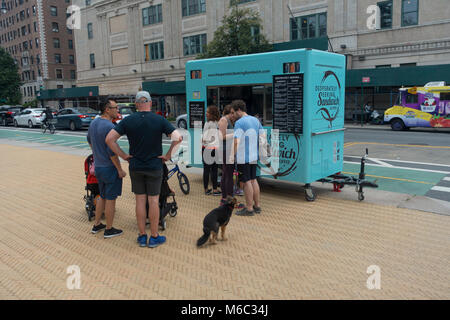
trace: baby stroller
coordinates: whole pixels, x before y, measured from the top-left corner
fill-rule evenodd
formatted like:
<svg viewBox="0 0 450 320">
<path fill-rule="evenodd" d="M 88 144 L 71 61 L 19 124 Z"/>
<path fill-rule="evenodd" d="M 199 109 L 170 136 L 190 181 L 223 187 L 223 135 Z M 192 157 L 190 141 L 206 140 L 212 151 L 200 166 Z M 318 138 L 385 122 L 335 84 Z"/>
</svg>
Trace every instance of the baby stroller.
<svg viewBox="0 0 450 320">
<path fill-rule="evenodd" d="M 163 163 L 163 173 L 161 189 L 159 197 L 159 206 L 160 212 L 159 227 L 162 231 L 166 229 L 166 217 L 168 214 L 172 217 L 176 217 L 178 208 L 175 198 L 175 195 L 170 189 L 168 182 L 168 169 L 165 163 Z M 147 224 L 149 224 L 148 219 L 148 214 L 149 204 L 147 200 L 147 207 L 146 205 L 147 213 Z M 171 197 L 172 202 L 167 201 Z"/>
<path fill-rule="evenodd" d="M 95 176 L 95 172 L 93 155 L 91 154 L 85 159 L 84 166 L 85 173 L 86 179 L 86 187 L 85 185 L 86 194 L 84 197 L 85 205 L 85 209 L 87 213 L 90 222 L 95 216 L 96 202 L 100 196 L 98 182 Z"/>
</svg>

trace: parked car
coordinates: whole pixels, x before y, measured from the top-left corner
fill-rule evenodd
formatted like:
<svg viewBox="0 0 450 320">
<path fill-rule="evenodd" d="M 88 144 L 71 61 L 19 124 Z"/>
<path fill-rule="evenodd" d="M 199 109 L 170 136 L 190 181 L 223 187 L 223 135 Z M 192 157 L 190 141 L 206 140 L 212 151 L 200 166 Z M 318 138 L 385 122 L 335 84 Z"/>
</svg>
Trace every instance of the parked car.
<svg viewBox="0 0 450 320">
<path fill-rule="evenodd" d="M 178 128 L 187 129 L 187 114 L 185 114 L 178 116 L 176 119 L 176 125 Z"/>
<path fill-rule="evenodd" d="M 118 106 L 118 118 L 113 120 L 113 123 L 117 124 L 123 119 L 135 112 L 136 112 L 136 108 L 134 103 L 119 103 Z"/>
<path fill-rule="evenodd" d="M 0 123 L 2 126 L 6 126 L 14 123 L 14 116 L 19 113 L 25 108 L 21 107 L 7 106 L 3 106 L 1 107 L 0 108 Z"/>
<path fill-rule="evenodd" d="M 29 109 L 25 109 L 18 113 L 14 116 L 14 125 L 15 127 L 22 126 L 29 126 L 27 127 L 32 128 L 35 126 L 40 126 L 45 118 L 45 115 L 42 113 L 46 110 L 43 108 L 37 108 L 33 109 L 31 108 L 27 108 Z"/>
<path fill-rule="evenodd" d="M 55 127 L 61 129 L 68 128 L 73 131 L 80 129 L 84 127 L 89 127 L 91 121 L 99 114 L 96 110 L 86 107 L 81 107 L 77 109 L 73 108 L 66 108 L 61 110 L 55 117 Z"/>
</svg>

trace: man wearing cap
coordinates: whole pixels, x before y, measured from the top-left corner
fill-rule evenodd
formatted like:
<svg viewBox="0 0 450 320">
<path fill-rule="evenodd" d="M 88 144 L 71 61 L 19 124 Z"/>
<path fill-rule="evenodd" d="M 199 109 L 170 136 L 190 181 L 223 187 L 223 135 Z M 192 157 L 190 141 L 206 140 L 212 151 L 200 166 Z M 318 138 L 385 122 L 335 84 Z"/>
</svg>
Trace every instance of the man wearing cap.
<svg viewBox="0 0 450 320">
<path fill-rule="evenodd" d="M 105 140 L 107 144 L 112 151 L 123 159 L 129 161 L 129 168 L 132 187 L 132 191 L 136 197 L 136 215 L 139 232 L 137 241 L 141 247 L 149 247 L 153 248 L 165 243 L 166 238 L 158 234 L 159 216 L 159 197 L 162 180 L 162 161 L 166 161 L 170 159 L 175 146 L 181 142 L 182 137 L 168 121 L 161 116 L 151 112 L 152 101 L 149 93 L 145 91 L 139 91 L 136 96 L 136 102 L 137 112 L 123 119 L 115 128 L 110 131 Z M 162 156 L 162 135 L 163 133 L 171 137 L 172 143 L 166 155 Z M 129 150 L 130 154 L 125 153 L 117 144 L 117 140 L 126 133 L 129 143 Z M 149 203 L 149 209 L 148 214 L 150 221 L 150 227 L 151 235 L 147 243 L 147 235 L 145 231 L 146 219 L 146 208 L 147 198 Z"/>
</svg>

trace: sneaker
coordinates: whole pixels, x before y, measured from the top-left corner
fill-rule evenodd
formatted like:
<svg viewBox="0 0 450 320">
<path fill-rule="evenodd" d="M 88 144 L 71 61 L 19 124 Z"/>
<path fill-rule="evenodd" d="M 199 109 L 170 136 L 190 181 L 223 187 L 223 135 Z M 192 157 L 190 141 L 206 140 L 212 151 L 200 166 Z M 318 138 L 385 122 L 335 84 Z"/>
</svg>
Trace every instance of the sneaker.
<svg viewBox="0 0 450 320">
<path fill-rule="evenodd" d="M 245 208 L 245 204 L 243 203 L 239 203 L 236 208 L 236 209 L 240 210 L 244 208 Z"/>
<path fill-rule="evenodd" d="M 212 190 L 211 189 L 207 189 L 206 191 L 205 189 L 205 195 L 211 195 L 212 194 Z"/>
<path fill-rule="evenodd" d="M 261 212 L 261 208 L 256 206 L 253 206 L 254 211 L 256 214 L 260 214 Z"/>
<path fill-rule="evenodd" d="M 164 236 L 158 235 L 156 238 L 152 237 L 151 236 L 148 245 L 149 248 L 154 248 L 160 245 L 165 243 L 166 241 L 166 237 Z"/>
<path fill-rule="evenodd" d="M 111 229 L 105 229 L 104 234 L 104 238 L 110 238 L 121 235 L 123 232 L 123 231 L 119 229 L 115 229 L 113 226 Z"/>
<path fill-rule="evenodd" d="M 139 243 L 139 246 L 142 247 L 146 247 L 147 245 L 147 234 L 143 234 L 145 235 L 139 235 L 137 239 L 137 243 Z"/>
<path fill-rule="evenodd" d="M 213 194 L 213 196 L 221 196 L 222 194 L 222 192 L 220 191 L 215 191 L 211 194 Z"/>
<path fill-rule="evenodd" d="M 94 225 L 91 231 L 92 234 L 95 234 L 102 230 L 106 228 L 106 225 L 105 225 L 101 223 L 97 226 Z"/>
<path fill-rule="evenodd" d="M 236 215 L 243 216 L 252 216 L 254 215 L 254 211 L 249 211 L 245 206 L 244 208 L 236 212 Z"/>
<path fill-rule="evenodd" d="M 237 189 L 235 193 L 235 195 L 239 196 L 243 196 L 244 195 L 244 191 L 241 189 Z"/>
</svg>

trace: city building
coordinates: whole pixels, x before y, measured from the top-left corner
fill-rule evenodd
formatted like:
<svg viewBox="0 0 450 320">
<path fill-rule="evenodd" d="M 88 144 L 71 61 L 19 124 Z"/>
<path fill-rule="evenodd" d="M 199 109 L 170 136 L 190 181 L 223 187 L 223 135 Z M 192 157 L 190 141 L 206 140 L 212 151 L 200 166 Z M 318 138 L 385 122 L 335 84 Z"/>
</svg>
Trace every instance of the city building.
<svg viewBox="0 0 450 320">
<path fill-rule="evenodd" d="M 350 118 L 353 111 L 368 102 L 383 110 L 393 104 L 398 87 L 410 85 L 422 85 L 429 81 L 438 80 L 450 82 L 450 8 L 448 0 L 390 0 L 384 1 L 354 0 L 241 0 L 239 6 L 250 8 L 260 13 L 263 27 L 261 31 L 273 45 L 275 51 L 299 48 L 311 48 L 333 51 L 347 56 L 347 80 L 346 118 Z M 131 102 L 135 92 L 141 88 L 148 90 L 156 97 L 155 104 L 170 101 L 174 115 L 185 112 L 185 98 L 184 87 L 186 62 L 195 58 L 213 38 L 215 30 L 220 26 L 223 17 L 229 10 L 231 1 L 215 0 L 73 0 L 81 9 L 81 28 L 75 31 L 75 41 L 77 49 L 77 86 L 98 89 L 98 95 L 113 95 Z"/>
<path fill-rule="evenodd" d="M 55 89 L 72 88 L 76 83 L 76 61 L 75 44 L 73 38 L 73 31 L 67 28 L 66 24 L 67 16 L 67 7 L 71 5 L 71 0 L 0 0 L 5 12 L 0 12 L 0 45 L 10 53 L 19 67 L 20 76 L 23 83 L 21 87 L 23 99 L 22 103 L 30 102 L 39 97 L 39 91 L 47 89 Z M 54 101 L 49 104 L 56 107 L 60 103 L 64 104 L 64 101 Z"/>
</svg>

